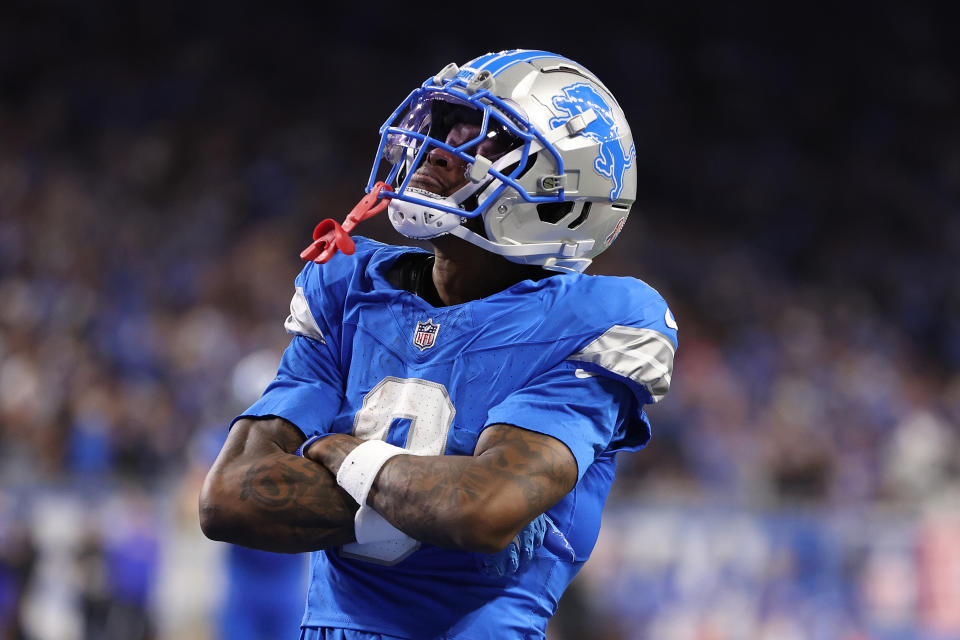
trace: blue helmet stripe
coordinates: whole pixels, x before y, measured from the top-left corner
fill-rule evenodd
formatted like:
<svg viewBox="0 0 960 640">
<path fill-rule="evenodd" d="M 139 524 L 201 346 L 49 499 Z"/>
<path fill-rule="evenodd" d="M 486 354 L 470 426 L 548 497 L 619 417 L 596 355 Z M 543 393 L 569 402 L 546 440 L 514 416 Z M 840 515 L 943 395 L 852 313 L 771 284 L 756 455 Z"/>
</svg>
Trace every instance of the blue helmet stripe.
<svg viewBox="0 0 960 640">
<path fill-rule="evenodd" d="M 464 65 L 464 68 L 479 70 L 486 63 L 500 56 L 502 53 L 488 53 L 469 62 Z"/>
</svg>

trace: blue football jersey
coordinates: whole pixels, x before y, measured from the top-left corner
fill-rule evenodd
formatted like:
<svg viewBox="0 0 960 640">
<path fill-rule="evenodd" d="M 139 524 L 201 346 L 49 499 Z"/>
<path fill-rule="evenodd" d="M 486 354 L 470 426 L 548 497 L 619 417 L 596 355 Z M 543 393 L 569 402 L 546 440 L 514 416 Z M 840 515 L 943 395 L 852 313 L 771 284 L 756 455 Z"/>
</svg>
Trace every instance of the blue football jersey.
<svg viewBox="0 0 960 640">
<path fill-rule="evenodd" d="M 295 337 L 284 354 L 278 375 L 244 416 L 280 416 L 307 433 L 349 432 L 363 439 L 379 438 L 422 455 L 472 455 L 480 433 L 490 424 L 509 424 L 556 437 L 568 447 L 577 461 L 579 480 L 574 489 L 548 512 L 574 548 L 576 559 L 559 558 L 543 547 L 520 574 L 496 579 L 478 573 L 477 554 L 422 545 L 404 558 L 383 560 L 375 545 L 351 545 L 312 554 L 311 579 L 303 625 L 347 628 L 407 638 L 541 638 L 562 593 L 591 553 L 599 532 L 601 512 L 615 473 L 615 452 L 642 448 L 651 436 L 643 405 L 658 401 L 669 389 L 678 328 L 662 296 L 643 282 L 632 278 L 560 274 L 537 281 L 527 280 L 488 297 L 449 307 L 435 307 L 413 293 L 392 286 L 386 274 L 398 257 L 421 249 L 385 245 L 357 237 L 355 255 L 337 255 L 324 265 L 309 263 L 298 277 L 286 328 Z"/>
</svg>

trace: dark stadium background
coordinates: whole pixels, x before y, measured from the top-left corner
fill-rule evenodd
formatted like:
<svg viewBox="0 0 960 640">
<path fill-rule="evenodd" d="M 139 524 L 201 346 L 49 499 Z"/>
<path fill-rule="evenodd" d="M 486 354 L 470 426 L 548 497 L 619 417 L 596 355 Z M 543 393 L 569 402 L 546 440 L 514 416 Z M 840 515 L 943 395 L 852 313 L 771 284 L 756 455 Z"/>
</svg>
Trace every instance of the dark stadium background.
<svg viewBox="0 0 960 640">
<path fill-rule="evenodd" d="M 269 380 L 287 338 L 281 328 L 302 249 L 317 219 L 342 217 L 362 193 L 383 119 L 412 88 L 450 61 L 513 47 L 555 50 L 589 66 L 618 97 L 634 130 L 640 194 L 624 234 L 591 272 L 640 276 L 666 295 L 681 327 L 673 391 L 651 414 L 656 435 L 645 452 L 623 457 L 598 548 L 550 627 L 550 639 L 960 639 L 960 244 L 960 49 L 956 8 L 915 3 L 813 5 L 804 3 L 579 5 L 417 4 L 330 10 L 287 3 L 13 1 L 0 6 L 0 639 L 216 638 L 226 586 L 224 548 L 201 538 L 195 514 L 197 487 L 231 420 Z M 401 240 L 382 219 L 363 224 L 363 232 L 390 243 Z"/>
</svg>

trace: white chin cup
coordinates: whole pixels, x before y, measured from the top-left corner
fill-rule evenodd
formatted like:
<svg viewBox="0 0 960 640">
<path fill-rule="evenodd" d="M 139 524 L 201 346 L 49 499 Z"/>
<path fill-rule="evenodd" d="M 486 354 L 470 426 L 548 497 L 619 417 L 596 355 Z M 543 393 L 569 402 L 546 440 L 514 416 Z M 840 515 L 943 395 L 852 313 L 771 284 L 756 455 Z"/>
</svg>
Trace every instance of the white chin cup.
<svg viewBox="0 0 960 640">
<path fill-rule="evenodd" d="M 391 198 L 387 210 L 390 221 L 396 230 L 405 236 L 416 239 L 430 239 L 448 233 L 462 224 L 463 218 L 458 215 L 434 208 L 423 202 L 412 202 Z M 413 195 L 427 201 L 432 201 L 455 208 L 459 205 L 452 197 L 441 197 L 424 190 L 413 188 L 406 188 L 405 193 Z"/>
</svg>

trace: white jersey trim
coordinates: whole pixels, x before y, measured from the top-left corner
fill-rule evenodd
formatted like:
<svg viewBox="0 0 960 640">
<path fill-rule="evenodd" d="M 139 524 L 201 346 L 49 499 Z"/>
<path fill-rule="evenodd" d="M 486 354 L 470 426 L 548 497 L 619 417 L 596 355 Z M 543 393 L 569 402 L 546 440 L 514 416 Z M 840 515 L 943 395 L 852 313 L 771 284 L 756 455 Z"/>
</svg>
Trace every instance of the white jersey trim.
<svg viewBox="0 0 960 640">
<path fill-rule="evenodd" d="M 297 287 L 290 304 L 290 314 L 283 325 L 287 333 L 295 335 L 299 335 L 315 339 L 325 344 L 325 339 L 310 309 L 302 287 Z"/>
<path fill-rule="evenodd" d="M 615 325 L 575 354 L 569 356 L 568 360 L 589 363 L 632 381 L 646 389 L 654 402 L 659 402 L 667 393 L 670 387 L 675 351 L 674 345 L 666 335 L 653 329 Z"/>
</svg>

